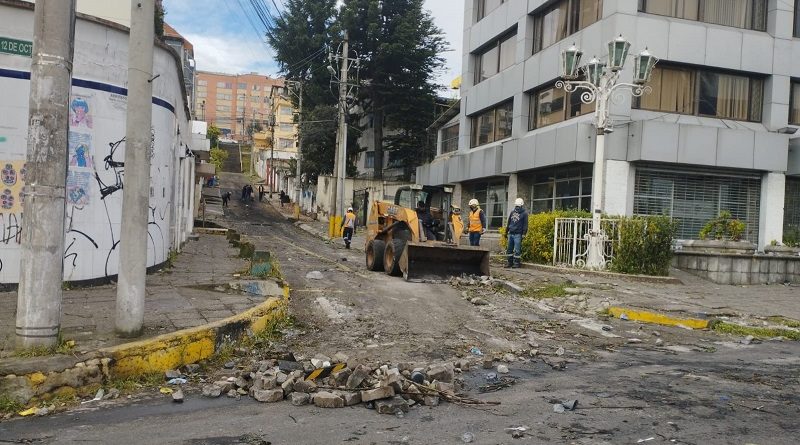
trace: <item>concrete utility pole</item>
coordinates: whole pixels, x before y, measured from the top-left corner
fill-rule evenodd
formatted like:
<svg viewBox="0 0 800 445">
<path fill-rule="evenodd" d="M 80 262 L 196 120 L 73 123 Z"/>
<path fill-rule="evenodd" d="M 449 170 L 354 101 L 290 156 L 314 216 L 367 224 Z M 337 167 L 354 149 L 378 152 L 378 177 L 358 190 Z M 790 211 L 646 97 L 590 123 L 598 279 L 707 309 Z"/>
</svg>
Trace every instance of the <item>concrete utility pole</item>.
<svg viewBox="0 0 800 445">
<path fill-rule="evenodd" d="M 150 160 L 152 109 L 152 92 L 154 35 L 154 0 L 131 0 L 131 22 L 128 57 L 128 93 L 126 126 L 125 181 L 123 192 L 123 200 L 119 273 L 116 307 L 116 330 L 119 336 L 132 337 L 140 335 L 143 325 L 144 316 L 150 181 Z"/>
<path fill-rule="evenodd" d="M 336 150 L 336 158 L 334 174 L 334 181 L 332 191 L 332 203 L 329 221 L 329 236 L 333 238 L 337 237 L 340 232 L 342 220 L 340 213 L 343 213 L 345 180 L 346 174 L 346 156 L 347 134 L 346 118 L 347 108 L 347 96 L 349 64 L 349 36 L 347 31 L 345 31 L 341 57 L 342 61 L 339 83 L 339 105 L 338 142 Z"/>
<path fill-rule="evenodd" d="M 294 208 L 295 217 L 299 219 L 301 196 L 302 191 L 301 180 L 301 166 L 302 144 L 299 132 L 303 117 L 303 81 L 299 82 L 299 110 L 297 148 L 295 190 L 295 210 Z"/>
<path fill-rule="evenodd" d="M 30 87 L 26 184 L 23 190 L 25 213 L 22 223 L 21 255 L 16 320 L 16 347 L 21 350 L 37 346 L 56 347 L 60 328 L 63 269 L 66 183 L 69 122 L 69 102 L 73 64 L 75 17 L 75 0 L 39 1 L 34 8 L 34 39 Z"/>
</svg>

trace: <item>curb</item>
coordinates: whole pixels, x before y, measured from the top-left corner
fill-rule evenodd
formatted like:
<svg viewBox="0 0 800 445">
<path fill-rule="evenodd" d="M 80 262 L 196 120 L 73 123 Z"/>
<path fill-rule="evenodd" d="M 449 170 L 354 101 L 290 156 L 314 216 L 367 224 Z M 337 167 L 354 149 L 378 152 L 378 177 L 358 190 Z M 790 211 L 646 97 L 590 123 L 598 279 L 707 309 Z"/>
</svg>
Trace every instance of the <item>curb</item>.
<svg viewBox="0 0 800 445">
<path fill-rule="evenodd" d="M 673 284 L 683 285 L 684 283 L 678 278 L 669 276 L 665 277 L 644 275 L 626 274 L 604 271 L 597 271 L 586 269 L 569 268 L 522 262 L 522 267 L 526 269 L 531 269 L 554 273 L 570 273 L 587 274 L 599 276 L 603 276 L 613 278 L 626 279 L 634 281 L 650 283 Z"/>
<path fill-rule="evenodd" d="M 613 306 L 608 309 L 608 313 L 616 318 L 623 318 L 623 314 L 629 320 L 646 323 L 663 325 L 668 326 L 680 326 L 695 329 L 707 329 L 713 320 L 708 319 L 680 318 L 646 310 L 629 308 L 616 306 Z"/>
<path fill-rule="evenodd" d="M 128 378 L 175 369 L 181 366 L 198 362 L 212 356 L 223 346 L 246 336 L 260 333 L 286 314 L 291 289 L 284 284 L 282 297 L 270 297 L 264 302 L 246 311 L 219 321 L 146 339 L 97 350 L 78 357 L 60 356 L 39 357 L 30 359 L 16 359 L 0 362 L 0 393 L 21 404 L 27 404 L 34 398 L 45 399 L 54 395 L 89 395 L 110 378 Z"/>
</svg>

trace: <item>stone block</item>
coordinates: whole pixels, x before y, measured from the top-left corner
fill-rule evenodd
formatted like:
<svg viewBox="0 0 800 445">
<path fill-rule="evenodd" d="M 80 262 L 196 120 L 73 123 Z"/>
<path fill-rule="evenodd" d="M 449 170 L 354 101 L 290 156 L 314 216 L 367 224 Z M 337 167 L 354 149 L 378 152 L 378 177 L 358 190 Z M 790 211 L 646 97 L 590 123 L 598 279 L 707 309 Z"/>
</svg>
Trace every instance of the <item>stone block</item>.
<svg viewBox="0 0 800 445">
<path fill-rule="evenodd" d="M 717 272 L 717 283 L 720 284 L 728 285 L 732 284 L 732 273 L 729 271 L 721 271 Z"/>
<path fill-rule="evenodd" d="M 691 270 L 696 270 L 698 266 L 698 261 L 696 256 L 683 256 L 684 259 L 685 257 L 685 268 Z"/>
<path fill-rule="evenodd" d="M 254 399 L 260 402 L 278 402 L 283 400 L 284 394 L 281 389 L 269 389 L 263 390 L 254 391 L 253 396 Z"/>
<path fill-rule="evenodd" d="M 343 399 L 345 406 L 351 406 L 356 405 L 362 402 L 360 392 L 343 392 L 340 397 Z"/>
<path fill-rule="evenodd" d="M 337 386 L 346 386 L 347 382 L 349 378 L 353 371 L 347 368 L 333 375 L 335 381 Z"/>
<path fill-rule="evenodd" d="M 306 393 L 300 393 L 294 392 L 289 395 L 289 398 L 292 405 L 297 406 L 301 406 L 306 405 L 310 402 L 311 396 Z"/>
<path fill-rule="evenodd" d="M 294 383 L 294 388 L 293 388 L 295 392 L 310 393 L 317 391 L 317 386 L 315 382 L 308 380 L 302 380 Z"/>
<path fill-rule="evenodd" d="M 370 370 L 366 367 L 361 364 L 354 369 L 352 373 L 348 378 L 346 382 L 346 387 L 349 389 L 355 389 L 359 387 L 362 383 L 370 374 Z"/>
<path fill-rule="evenodd" d="M 432 366 L 427 373 L 429 380 L 436 380 L 449 383 L 453 381 L 454 375 L 454 370 L 452 365 L 442 365 Z"/>
<path fill-rule="evenodd" d="M 718 260 L 718 271 L 721 272 L 731 272 L 732 270 L 733 258 L 729 257 L 719 257 Z"/>
<path fill-rule="evenodd" d="M 698 256 L 700 257 L 696 257 L 697 261 L 697 266 L 695 270 L 703 272 L 708 271 L 708 257 L 702 256 Z"/>
<path fill-rule="evenodd" d="M 361 398 L 363 402 L 367 402 L 377 400 L 389 398 L 395 395 L 394 387 L 389 386 L 379 388 L 370 390 L 361 391 Z"/>
<path fill-rule="evenodd" d="M 375 403 L 375 407 L 376 411 L 380 414 L 394 414 L 400 411 L 407 413 L 409 411 L 409 407 L 408 402 L 401 397 L 396 396 L 392 398 L 384 400 L 380 400 Z"/>
<path fill-rule="evenodd" d="M 708 265 L 706 270 L 710 272 L 715 272 L 719 271 L 719 257 L 715 256 L 712 256 L 707 258 Z"/>
<path fill-rule="evenodd" d="M 733 272 L 742 273 L 748 273 L 750 272 L 752 260 L 749 258 L 733 258 L 732 270 Z"/>
<path fill-rule="evenodd" d="M 343 398 L 336 394 L 325 391 L 316 393 L 313 397 L 313 402 L 315 406 L 322 408 L 340 408 L 345 406 L 345 402 Z"/>
</svg>

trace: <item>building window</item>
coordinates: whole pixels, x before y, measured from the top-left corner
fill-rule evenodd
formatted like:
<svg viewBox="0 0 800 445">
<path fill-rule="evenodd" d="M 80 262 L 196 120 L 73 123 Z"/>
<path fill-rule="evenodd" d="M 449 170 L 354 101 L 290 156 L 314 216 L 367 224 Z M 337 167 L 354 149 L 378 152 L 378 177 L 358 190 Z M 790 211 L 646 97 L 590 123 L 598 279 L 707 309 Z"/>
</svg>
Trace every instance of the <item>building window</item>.
<svg viewBox="0 0 800 445">
<path fill-rule="evenodd" d="M 591 205 L 592 179 L 592 164 L 584 165 L 566 168 L 552 169 L 536 173 L 533 177 L 531 193 L 531 213 L 537 213 L 555 210 L 579 210 L 590 211 Z"/>
<path fill-rule="evenodd" d="M 513 116 L 513 101 L 509 101 L 494 108 L 485 111 L 477 115 L 471 117 L 472 127 L 471 147 L 475 147 L 507 138 L 511 136 Z"/>
<path fill-rule="evenodd" d="M 648 13 L 733 27 L 762 31 L 766 31 L 767 13 L 767 0 L 639 0 L 639 11 Z"/>
<path fill-rule="evenodd" d="M 252 91 L 259 91 L 259 85 L 255 84 L 253 85 L 252 86 Z"/>
<path fill-rule="evenodd" d="M 365 160 L 364 167 L 369 169 L 374 168 L 375 157 L 375 153 L 371 151 L 369 152 L 365 152 Z"/>
<path fill-rule="evenodd" d="M 441 130 L 441 154 L 452 152 L 458 150 L 458 142 L 460 125 L 457 123 Z"/>
<path fill-rule="evenodd" d="M 800 125 L 800 82 L 792 82 L 791 86 L 790 105 L 789 123 L 795 125 Z"/>
<path fill-rule="evenodd" d="M 206 98 L 207 96 L 207 92 L 205 91 L 199 91 L 196 93 L 197 97 L 202 98 Z"/>
<path fill-rule="evenodd" d="M 237 89 L 241 89 L 243 90 L 247 89 L 247 84 L 245 83 L 237 83 Z"/>
<path fill-rule="evenodd" d="M 600 20 L 602 16 L 602 0 L 561 0 L 534 15 L 534 54 L 548 47 L 574 33 Z"/>
<path fill-rule="evenodd" d="M 292 116 L 293 114 L 293 108 L 288 106 L 280 106 L 279 111 L 280 115 L 285 116 Z"/>
<path fill-rule="evenodd" d="M 233 95 L 221 93 L 217 93 L 216 96 L 217 100 L 231 100 Z"/>
<path fill-rule="evenodd" d="M 231 107 L 229 106 L 221 105 L 217 105 L 216 110 L 220 112 L 229 112 L 231 111 Z"/>
<path fill-rule="evenodd" d="M 294 147 L 294 140 L 285 138 L 279 138 L 278 141 L 278 149 L 290 149 Z"/>
<path fill-rule="evenodd" d="M 580 100 L 580 91 L 568 93 L 561 89 L 550 86 L 531 94 L 530 107 L 530 118 L 528 128 L 531 130 L 564 121 L 584 114 L 588 114 L 594 112 L 594 103 L 586 104 Z"/>
<path fill-rule="evenodd" d="M 794 242 L 800 242 L 800 178 L 793 178 L 787 177 L 785 187 L 784 224 L 783 228 L 784 240 L 793 239 Z"/>
<path fill-rule="evenodd" d="M 512 66 L 515 60 L 516 46 L 516 32 L 493 42 L 486 48 L 476 55 L 475 85 Z"/>
<path fill-rule="evenodd" d="M 230 82 L 217 82 L 217 88 L 227 89 L 231 89 L 232 87 L 232 83 Z"/>
<path fill-rule="evenodd" d="M 294 130 L 294 125 L 295 124 L 283 122 L 279 124 L 279 130 L 282 132 L 293 132 Z"/>
<path fill-rule="evenodd" d="M 201 79 L 199 80 L 198 81 L 198 85 L 201 86 L 207 86 L 208 83 L 207 80 Z"/>
<path fill-rule="evenodd" d="M 479 21 L 495 9 L 507 1 L 505 0 L 476 0 L 477 6 L 477 20 Z"/>
<path fill-rule="evenodd" d="M 504 179 L 499 181 L 495 181 L 465 184 L 462 196 L 465 202 L 473 198 L 479 200 L 479 205 L 484 211 L 489 229 L 498 229 L 504 225 L 506 214 L 507 201 L 508 199 L 507 184 Z M 465 205 L 461 208 L 467 208 Z"/>
<path fill-rule="evenodd" d="M 634 189 L 634 207 L 633 211 L 635 215 L 666 215 L 678 221 L 678 239 L 698 239 L 700 231 L 707 221 L 718 216 L 721 211 L 729 211 L 733 217 L 746 223 L 744 238 L 752 242 L 758 242 L 761 186 L 761 179 L 755 176 L 731 175 L 722 176 L 718 173 L 673 172 L 654 169 L 641 168 L 636 170 L 636 179 Z"/>
<path fill-rule="evenodd" d="M 763 89 L 763 79 L 741 75 L 663 65 L 655 67 L 649 84 L 654 91 L 650 94 L 646 94 L 634 101 L 634 108 L 730 119 L 760 122 L 762 117 Z"/>
</svg>

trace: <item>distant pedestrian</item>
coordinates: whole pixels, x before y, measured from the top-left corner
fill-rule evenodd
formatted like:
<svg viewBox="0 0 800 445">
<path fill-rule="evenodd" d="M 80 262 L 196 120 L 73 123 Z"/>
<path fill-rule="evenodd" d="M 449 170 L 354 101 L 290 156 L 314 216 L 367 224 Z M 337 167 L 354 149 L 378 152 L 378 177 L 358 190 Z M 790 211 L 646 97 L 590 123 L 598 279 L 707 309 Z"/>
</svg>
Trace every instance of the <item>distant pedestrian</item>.
<svg viewBox="0 0 800 445">
<path fill-rule="evenodd" d="M 240 201 L 244 201 L 247 198 L 248 186 L 249 185 L 244 185 L 242 188 Z"/>
<path fill-rule="evenodd" d="M 228 205 L 228 201 L 229 201 L 231 196 L 231 192 L 229 191 L 227 192 L 226 192 L 222 195 L 222 199 L 223 207 L 227 207 Z"/>
<path fill-rule="evenodd" d="M 470 211 L 468 215 L 468 226 L 467 230 L 469 235 L 470 246 L 479 246 L 481 235 L 485 232 L 486 222 L 486 218 L 483 210 L 479 207 L 479 203 L 477 199 L 471 199 L 469 202 Z"/>
<path fill-rule="evenodd" d="M 350 246 L 355 229 L 355 224 L 356 216 L 352 207 L 349 207 L 345 215 L 343 224 L 342 229 L 343 240 L 344 240 L 346 249 L 350 249 Z"/>
<path fill-rule="evenodd" d="M 289 204 L 290 202 L 290 198 L 287 192 L 281 191 L 282 194 L 280 198 L 281 207 L 285 206 L 283 205 L 285 204 Z"/>
<path fill-rule="evenodd" d="M 262 183 L 261 185 L 260 183 L 258 191 L 259 195 L 259 200 L 260 202 L 263 201 L 263 198 L 265 194 L 265 189 Z"/>
<path fill-rule="evenodd" d="M 279 195 L 279 201 L 282 208 L 284 204 L 284 199 L 285 193 L 283 190 L 280 190 Z"/>
<path fill-rule="evenodd" d="M 254 191 L 254 187 L 253 189 L 252 185 L 248 184 L 247 187 L 248 188 L 247 193 L 247 199 L 250 201 L 254 201 L 254 195 L 253 197 Z"/>
<path fill-rule="evenodd" d="M 521 245 L 522 237 L 528 232 L 528 215 L 524 207 L 524 202 L 522 198 L 515 199 L 515 206 L 509 216 L 506 229 L 507 231 L 507 260 L 508 262 L 506 267 L 511 268 L 519 268 L 521 265 Z"/>
</svg>

